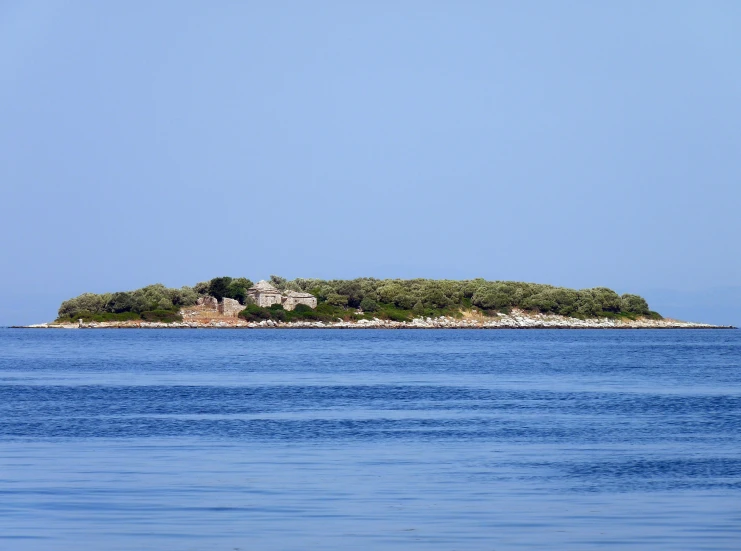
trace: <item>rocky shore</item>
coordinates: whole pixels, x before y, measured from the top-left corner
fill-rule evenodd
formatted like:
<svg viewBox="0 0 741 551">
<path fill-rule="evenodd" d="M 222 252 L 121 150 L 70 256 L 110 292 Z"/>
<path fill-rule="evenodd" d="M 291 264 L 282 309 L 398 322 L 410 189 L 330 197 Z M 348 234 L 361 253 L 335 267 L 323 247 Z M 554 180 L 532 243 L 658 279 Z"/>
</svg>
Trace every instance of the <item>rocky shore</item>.
<svg viewBox="0 0 741 551">
<path fill-rule="evenodd" d="M 680 321 L 668 319 L 657 320 L 647 319 L 634 320 L 603 318 L 582 319 L 553 315 L 527 313 L 520 311 L 514 311 L 510 314 L 500 314 L 495 317 L 473 317 L 455 318 L 442 316 L 437 318 L 423 317 L 416 318 L 409 322 L 399 322 L 374 318 L 355 321 L 346 321 L 338 319 L 334 322 L 311 321 L 277 322 L 270 320 L 251 322 L 236 318 L 186 319 L 181 322 L 166 323 L 139 321 L 113 322 L 97 322 L 70 324 L 48 323 L 24 326 L 28 328 L 71 329 L 138 328 L 221 328 L 226 329 L 299 328 L 346 329 L 730 329 L 734 327 Z"/>
</svg>

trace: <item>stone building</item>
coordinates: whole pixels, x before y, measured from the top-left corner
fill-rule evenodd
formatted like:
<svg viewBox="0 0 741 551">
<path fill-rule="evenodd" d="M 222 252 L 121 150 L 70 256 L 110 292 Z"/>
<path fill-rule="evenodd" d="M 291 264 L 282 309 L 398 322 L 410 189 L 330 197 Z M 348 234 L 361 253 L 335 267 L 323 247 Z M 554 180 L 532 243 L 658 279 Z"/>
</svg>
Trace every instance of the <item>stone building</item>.
<svg viewBox="0 0 741 551">
<path fill-rule="evenodd" d="M 282 304 L 283 300 L 281 292 L 263 279 L 256 284 L 249 288 L 246 293 L 247 297 L 253 301 L 257 305 L 261 307 L 269 307 L 274 304 Z"/>
<path fill-rule="evenodd" d="M 299 304 L 304 304 L 312 308 L 316 308 L 317 304 L 316 298 L 312 295 L 308 293 L 293 291 L 289 291 L 283 294 L 268 282 L 262 280 L 247 290 L 246 296 L 259 306 L 264 307 L 269 307 L 274 304 L 282 304 L 286 310 L 292 310 Z"/>
<path fill-rule="evenodd" d="M 316 308 L 317 304 L 317 298 L 306 292 L 287 291 L 283 299 L 283 305 L 285 310 L 293 310 L 298 304 L 304 304 L 312 308 Z"/>
</svg>

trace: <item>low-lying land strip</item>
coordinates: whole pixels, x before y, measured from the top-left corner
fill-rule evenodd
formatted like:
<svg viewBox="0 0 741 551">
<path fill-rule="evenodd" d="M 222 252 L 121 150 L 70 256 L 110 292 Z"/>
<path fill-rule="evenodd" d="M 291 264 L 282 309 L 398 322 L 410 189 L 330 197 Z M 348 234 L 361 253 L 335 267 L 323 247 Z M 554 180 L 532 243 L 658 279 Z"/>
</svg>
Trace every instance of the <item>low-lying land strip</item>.
<svg viewBox="0 0 741 551">
<path fill-rule="evenodd" d="M 96 294 L 86 293 L 62 302 L 55 322 L 28 326 L 46 328 L 422 328 L 711 328 L 717 326 L 666 319 L 650 309 L 645 299 L 635 294 L 618 295 L 615 291 L 602 287 L 577 290 L 541 284 L 507 281 L 467 280 L 391 279 L 360 278 L 352 280 L 287 279 L 272 275 L 269 281 L 254 283 L 246 278 L 220 277 L 188 287 L 175 289 L 156 284 L 132 291 Z"/>
<path fill-rule="evenodd" d="M 583 319 L 514 310 L 509 314 L 502 314 L 489 318 L 474 316 L 459 319 L 447 316 L 414 318 L 410 321 L 397 321 L 375 318 L 350 321 L 338 319 L 333 322 L 317 321 L 301 321 L 285 322 L 269 320 L 247 321 L 243 319 L 226 317 L 202 318 L 193 317 L 186 321 L 165 323 L 161 322 L 133 321 L 109 322 L 55 323 L 27 326 L 34 328 L 57 328 L 61 329 L 92 328 L 252 328 L 305 328 L 386 329 L 704 329 L 733 328 L 729 326 L 722 326 L 665 319 L 660 320 L 643 318 L 634 320 L 602 318 Z"/>
</svg>

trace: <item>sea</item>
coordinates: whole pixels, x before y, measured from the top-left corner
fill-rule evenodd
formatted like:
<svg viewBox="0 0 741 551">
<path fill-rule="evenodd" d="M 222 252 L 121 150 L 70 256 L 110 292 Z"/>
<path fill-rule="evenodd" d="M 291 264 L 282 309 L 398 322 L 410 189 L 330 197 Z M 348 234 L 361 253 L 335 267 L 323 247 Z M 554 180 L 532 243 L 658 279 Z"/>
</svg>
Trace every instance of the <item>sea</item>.
<svg viewBox="0 0 741 551">
<path fill-rule="evenodd" d="M 474 550 L 741 550 L 741 330 L 173 330 L 80 330 L 0 329 L 0 551 L 105 551 Z"/>
</svg>

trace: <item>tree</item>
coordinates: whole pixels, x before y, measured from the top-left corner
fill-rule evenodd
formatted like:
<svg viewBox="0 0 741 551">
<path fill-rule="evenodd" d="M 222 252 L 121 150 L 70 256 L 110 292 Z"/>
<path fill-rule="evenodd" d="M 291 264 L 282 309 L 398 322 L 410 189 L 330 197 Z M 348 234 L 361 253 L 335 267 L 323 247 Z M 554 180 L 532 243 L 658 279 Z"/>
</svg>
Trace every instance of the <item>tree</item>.
<svg viewBox="0 0 741 551">
<path fill-rule="evenodd" d="M 333 306 L 343 307 L 347 306 L 348 302 L 348 297 L 346 296 L 334 293 L 328 295 L 325 302 Z"/>
<path fill-rule="evenodd" d="M 238 301 L 239 303 L 244 305 L 246 302 L 246 291 L 252 286 L 252 282 L 248 279 L 242 277 L 238 278 L 232 279 L 227 287 L 226 292 L 224 296 Z"/>
<path fill-rule="evenodd" d="M 184 286 L 179 289 L 169 289 L 170 295 L 170 299 L 175 306 L 191 306 L 197 303 L 198 293 L 191 287 Z"/>
<path fill-rule="evenodd" d="M 287 282 L 286 278 L 281 277 L 276 275 L 270 275 L 270 283 L 275 287 L 280 290 L 284 290 L 285 286 Z"/>
<path fill-rule="evenodd" d="M 425 305 L 431 308 L 437 309 L 444 308 L 449 305 L 451 301 L 446 295 L 441 288 L 434 286 L 429 286 L 424 292 L 422 299 Z"/>
<path fill-rule="evenodd" d="M 231 277 L 218 277 L 212 279 L 209 283 L 208 294 L 214 297 L 221 302 L 226 295 L 228 298 L 229 289 L 232 279 Z"/>
<path fill-rule="evenodd" d="M 374 312 L 378 310 L 379 306 L 376 301 L 369 297 L 366 297 L 361 300 L 359 307 L 365 312 Z"/>
<path fill-rule="evenodd" d="M 588 290 L 592 293 L 595 300 L 599 306 L 601 311 L 606 312 L 619 312 L 621 307 L 621 300 L 619 295 L 614 291 L 608 288 L 600 287 Z"/>
<path fill-rule="evenodd" d="M 644 298 L 640 296 L 632 294 L 623 294 L 620 299 L 621 311 L 627 313 L 641 315 L 648 315 L 650 312 L 648 304 Z"/>
<path fill-rule="evenodd" d="M 129 312 L 133 310 L 136 305 L 131 293 L 125 292 L 117 292 L 112 294 L 105 306 L 105 311 L 113 313 L 118 313 Z"/>
</svg>

